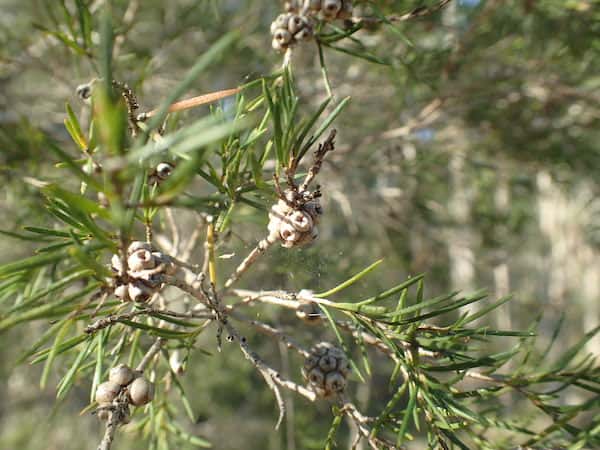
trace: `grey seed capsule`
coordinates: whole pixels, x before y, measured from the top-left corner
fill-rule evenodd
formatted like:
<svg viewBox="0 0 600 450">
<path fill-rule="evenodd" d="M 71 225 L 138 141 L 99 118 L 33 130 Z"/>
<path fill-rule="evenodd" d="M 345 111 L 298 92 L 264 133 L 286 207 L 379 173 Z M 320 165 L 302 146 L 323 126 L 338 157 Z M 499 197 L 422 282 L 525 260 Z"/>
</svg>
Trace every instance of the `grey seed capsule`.
<svg viewBox="0 0 600 450">
<path fill-rule="evenodd" d="M 128 294 L 129 298 L 135 302 L 145 302 L 149 300 L 153 293 L 152 289 L 142 283 L 136 282 L 132 282 L 134 283 L 129 283 L 128 288 Z"/>
<path fill-rule="evenodd" d="M 116 383 L 111 381 L 107 381 L 98 385 L 95 395 L 95 400 L 100 404 L 110 403 L 116 398 L 119 393 L 121 386 Z"/>
<path fill-rule="evenodd" d="M 119 364 L 111 369 L 109 372 L 109 381 L 119 384 L 121 386 L 125 386 L 129 384 L 134 378 L 134 374 L 131 368 L 124 364 Z"/>
<path fill-rule="evenodd" d="M 123 301 L 127 301 L 129 300 L 128 291 L 128 286 L 124 284 L 121 284 L 116 287 L 114 291 L 114 295 L 118 298 Z"/>
<path fill-rule="evenodd" d="M 322 10 L 324 14 L 335 17 L 341 9 L 342 7 L 342 1 L 340 0 L 323 0 L 322 5 Z"/>
<path fill-rule="evenodd" d="M 128 256 L 139 250 L 146 250 L 151 252 L 152 251 L 152 247 L 149 243 L 141 241 L 133 241 L 129 246 L 127 252 Z"/>
<path fill-rule="evenodd" d="M 288 23 L 287 27 L 288 31 L 292 34 L 295 34 L 302 29 L 305 25 L 305 24 L 301 17 L 297 15 L 292 15 L 289 20 Z"/>
<path fill-rule="evenodd" d="M 110 418 L 110 411 L 106 409 L 101 409 L 96 414 L 99 420 L 106 421 Z M 109 404 L 107 404 L 102 404 L 99 406 L 105 406 Z"/>
<path fill-rule="evenodd" d="M 346 381 L 345 377 L 338 372 L 332 372 L 327 375 L 325 381 L 325 390 L 331 393 L 335 393 L 340 392 L 344 390 L 346 386 Z"/>
<path fill-rule="evenodd" d="M 139 271 L 147 269 L 153 269 L 156 265 L 156 261 L 154 256 L 150 250 L 144 249 L 140 249 L 131 254 L 128 259 L 128 265 L 130 270 L 135 271 Z"/>
<path fill-rule="evenodd" d="M 132 404 L 136 406 L 141 406 L 146 404 L 153 400 L 154 396 L 154 384 L 149 381 L 143 377 L 139 377 L 134 380 L 129 386 L 129 397 Z"/>
<path fill-rule="evenodd" d="M 312 370 L 308 372 L 307 377 L 308 381 L 313 385 L 318 386 L 322 386 L 324 382 L 325 378 L 324 374 L 323 373 L 319 368 L 316 367 L 312 369 Z"/>
<path fill-rule="evenodd" d="M 274 40 L 278 41 L 282 46 L 284 45 L 289 44 L 292 39 L 292 34 L 291 36 L 290 32 L 285 29 L 277 29 L 275 33 L 274 34 Z"/>
<path fill-rule="evenodd" d="M 158 164 L 156 168 L 156 173 L 159 179 L 163 180 L 169 177 L 173 171 L 173 167 L 170 163 L 163 162 L 159 164 Z"/>
<path fill-rule="evenodd" d="M 307 28 L 304 28 L 294 34 L 294 39 L 299 41 L 308 39 L 313 36 L 311 35 L 313 34 L 311 29 Z"/>
<path fill-rule="evenodd" d="M 299 210 L 294 212 L 287 218 L 292 225 L 297 231 L 303 232 L 307 231 L 311 229 L 313 225 L 313 221 L 309 214 L 305 212 Z"/>
<path fill-rule="evenodd" d="M 275 50 L 280 51 L 284 48 L 283 47 L 276 39 L 273 39 L 272 42 L 272 48 Z"/>
<path fill-rule="evenodd" d="M 330 372 L 336 369 L 337 363 L 337 361 L 335 357 L 329 354 L 322 356 L 319 361 L 319 367 L 325 372 Z"/>
</svg>

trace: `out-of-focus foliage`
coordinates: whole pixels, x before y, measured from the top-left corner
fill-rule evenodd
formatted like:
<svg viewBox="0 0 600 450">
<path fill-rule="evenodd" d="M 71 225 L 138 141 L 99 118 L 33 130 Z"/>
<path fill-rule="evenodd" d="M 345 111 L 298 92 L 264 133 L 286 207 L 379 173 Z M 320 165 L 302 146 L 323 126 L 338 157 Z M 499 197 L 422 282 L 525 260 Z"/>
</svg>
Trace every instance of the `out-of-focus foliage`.
<svg viewBox="0 0 600 450">
<path fill-rule="evenodd" d="M 334 98 L 326 112 L 330 113 L 347 95 L 353 98 L 336 121 L 338 147 L 325 162 L 319 181 L 323 186 L 325 214 L 319 244 L 293 253 L 277 248 L 257 263 L 244 287 L 325 291 L 377 259 L 385 258 L 376 272 L 343 291 L 350 298 L 367 298 L 412 275 L 427 272 L 427 298 L 454 290 L 472 291 L 483 286 L 497 299 L 514 291 L 515 298 L 475 324 L 525 331 L 535 322 L 538 335 L 525 360 L 509 361 L 502 370 L 520 380 L 520 367 L 546 366 L 559 370 L 560 355 L 598 325 L 600 288 L 598 203 L 600 95 L 600 7 L 595 0 L 537 0 L 503 1 L 454 0 L 434 14 L 362 29 L 353 35 L 365 48 L 346 39 L 335 45 L 379 59 L 380 64 L 323 46 L 323 57 Z M 241 85 L 278 70 L 283 58 L 271 50 L 269 25 L 283 7 L 276 1 L 86 1 L 91 17 L 80 16 L 76 1 L 37 0 L 32 2 L 0 1 L 0 169 L 3 179 L 0 247 L 4 264 L 32 254 L 36 247 L 24 225 L 53 226 L 35 179 L 41 178 L 76 191 L 80 183 L 64 169 L 56 170 L 52 142 L 74 154 L 79 151 L 64 128 L 65 103 L 71 104 L 81 124 L 88 124 L 91 110 L 76 97 L 75 88 L 97 75 L 100 11 L 110 2 L 116 35 L 112 64 L 114 79 L 129 83 L 145 111 L 159 106 L 212 44 L 232 29 L 239 32 L 238 41 L 191 83 L 188 93 L 199 94 Z M 217 357 L 197 354 L 182 381 L 199 422 L 189 430 L 210 440 L 215 448 L 322 448 L 330 423 L 330 407 L 287 397 L 293 419 L 283 432 L 273 430 L 276 415 L 270 390 L 262 388 L 262 378 L 237 352 L 227 351 Z M 75 384 L 69 395 L 55 403 L 55 385 L 69 367 L 54 372 L 41 392 L 38 387 L 43 365 L 13 367 L 14 362 L 53 324 L 51 318 L 14 328 L 2 335 L 0 378 L 0 448 L 93 448 L 102 434 L 96 418 L 77 414 L 88 404 L 91 380 Z M 528 418 L 535 429 L 547 427 L 553 414 L 569 414 L 568 405 L 591 403 L 590 413 L 570 424 L 574 445 L 598 434 L 597 395 L 557 391 L 556 410 L 541 412 L 522 398 L 508 396 L 500 407 L 510 419 Z M 250 206 L 235 209 L 217 251 L 220 274 L 227 274 L 265 231 L 265 213 Z M 317 111 L 328 94 L 317 47 L 308 42 L 295 49 L 292 64 L 301 113 Z M 376 414 L 389 402 L 387 379 L 377 374 L 382 361 L 375 360 L 367 383 L 356 383 L 356 401 L 366 412 Z M 401 15 L 437 1 L 357 2 L 365 16 Z M 209 106 L 170 117 L 169 131 L 207 115 Z M 257 340 L 251 343 L 262 353 L 283 361 L 290 357 L 278 345 Z M 289 329 L 296 323 L 289 314 L 265 310 L 263 318 Z M 191 234 L 195 216 L 189 209 L 176 214 L 182 236 Z M 266 180 L 251 200 L 267 206 L 273 197 Z M 215 352 L 212 332 L 198 338 L 197 347 Z M 519 340 L 501 337 L 494 350 L 505 351 Z M 221 102 L 222 118 L 236 111 L 232 100 Z M 584 349 L 600 353 L 600 342 L 591 336 Z M 317 340 L 313 327 L 300 332 L 304 341 Z M 118 448 L 136 448 L 123 432 Z M 218 199 L 229 202 L 231 193 L 224 187 Z M 173 403 L 176 415 L 185 416 L 183 404 Z M 8 292 L 1 300 L 8 305 L 17 292 Z M 502 441 L 506 448 L 528 440 Z M 317 332 L 332 340 L 332 332 Z M 256 87 L 247 96 L 261 94 Z M 206 188 L 196 182 L 197 193 Z"/>
</svg>

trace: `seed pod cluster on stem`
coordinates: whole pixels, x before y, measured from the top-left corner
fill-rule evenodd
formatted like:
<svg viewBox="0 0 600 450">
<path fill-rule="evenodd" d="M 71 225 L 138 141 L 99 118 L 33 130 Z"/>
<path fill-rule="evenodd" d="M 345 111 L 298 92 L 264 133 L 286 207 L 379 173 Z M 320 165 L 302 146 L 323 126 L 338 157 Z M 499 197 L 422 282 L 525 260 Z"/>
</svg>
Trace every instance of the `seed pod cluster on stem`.
<svg viewBox="0 0 600 450">
<path fill-rule="evenodd" d="M 95 393 L 95 399 L 99 406 L 98 417 L 102 420 L 108 420 L 109 416 L 109 407 L 121 398 L 122 403 L 127 404 L 132 404 L 136 406 L 142 406 L 152 401 L 154 394 L 154 384 L 146 379 L 139 371 L 135 371 L 125 364 L 120 364 L 109 370 L 109 379 L 98 386 Z M 128 413 L 128 406 L 125 411 Z"/>
<path fill-rule="evenodd" d="M 328 398 L 343 392 L 347 384 L 347 378 L 351 369 L 349 362 L 343 350 L 328 342 L 320 342 L 311 349 L 309 355 L 305 360 L 302 370 L 302 374 L 311 389 L 319 396 L 324 398 Z"/>
<path fill-rule="evenodd" d="M 271 24 L 272 46 L 275 50 L 284 51 L 296 44 L 300 41 L 307 40 L 313 37 L 315 28 L 319 22 L 330 22 L 340 19 L 344 20 L 352 18 L 352 2 L 349 0 L 297 0 L 286 2 L 285 6 L 286 12 L 279 15 Z"/>
<path fill-rule="evenodd" d="M 154 293 L 158 292 L 163 286 L 161 275 L 166 274 L 170 275 L 174 274 L 176 267 L 168 256 L 159 251 L 155 251 L 149 243 L 136 241 L 131 243 L 127 250 L 127 273 L 123 269 L 120 257 L 118 254 L 113 255 L 111 262 L 111 267 L 116 278 L 114 294 L 123 301 L 131 301 L 144 303 L 149 301 L 152 297 Z"/>
<path fill-rule="evenodd" d="M 319 235 L 317 225 L 319 218 L 322 213 L 322 209 L 317 199 L 314 199 L 304 204 L 296 206 L 281 199 L 270 209 L 268 222 L 269 239 L 273 242 L 280 241 L 283 247 L 288 248 L 305 245 L 310 243 L 317 239 Z"/>
<path fill-rule="evenodd" d="M 314 33 L 314 27 L 315 23 L 312 17 L 295 13 L 290 12 L 279 15 L 271 24 L 272 46 L 275 50 L 283 51 L 301 41 L 310 39 Z"/>
</svg>

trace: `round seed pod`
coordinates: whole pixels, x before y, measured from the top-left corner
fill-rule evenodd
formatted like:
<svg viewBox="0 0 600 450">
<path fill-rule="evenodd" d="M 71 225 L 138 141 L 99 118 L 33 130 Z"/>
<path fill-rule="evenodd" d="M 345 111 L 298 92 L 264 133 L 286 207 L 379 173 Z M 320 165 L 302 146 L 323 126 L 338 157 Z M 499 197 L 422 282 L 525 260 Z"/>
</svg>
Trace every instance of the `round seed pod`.
<svg viewBox="0 0 600 450">
<path fill-rule="evenodd" d="M 114 273 L 121 275 L 122 273 L 122 266 L 120 257 L 116 254 L 113 254 L 111 258 L 111 268 Z"/>
<path fill-rule="evenodd" d="M 302 234 L 295 229 L 292 224 L 286 223 L 282 223 L 280 227 L 279 233 L 282 240 L 282 246 L 289 248 L 293 247 L 301 238 Z"/>
<path fill-rule="evenodd" d="M 305 22 L 301 16 L 293 14 L 290 18 L 289 18 L 287 26 L 287 30 L 293 35 L 294 35 L 299 31 L 306 26 Z"/>
<path fill-rule="evenodd" d="M 91 103 L 92 89 L 92 83 L 86 83 L 80 85 L 76 87 L 76 93 L 79 98 L 87 103 Z"/>
<path fill-rule="evenodd" d="M 322 371 L 327 373 L 335 370 L 337 366 L 337 361 L 335 357 L 331 354 L 324 354 L 319 360 L 319 366 Z"/>
<path fill-rule="evenodd" d="M 121 386 L 113 381 L 107 381 L 102 383 L 97 387 L 95 395 L 95 399 L 100 405 L 110 403 L 116 398 L 119 393 Z"/>
<path fill-rule="evenodd" d="M 152 247 L 149 243 L 141 241 L 133 241 L 129 246 L 127 252 L 128 256 L 131 255 L 135 252 L 141 250 L 146 250 L 151 252 L 152 251 Z"/>
<path fill-rule="evenodd" d="M 283 48 L 281 44 L 275 39 L 273 39 L 272 42 L 272 48 L 277 51 L 279 51 L 283 50 Z"/>
<path fill-rule="evenodd" d="M 96 416 L 97 414 L 98 419 L 102 420 L 103 421 L 107 421 L 110 417 L 110 411 L 106 409 L 100 409 L 101 410 L 98 410 Z M 102 404 L 99 406 L 105 406 L 109 404 L 107 404 Z"/>
<path fill-rule="evenodd" d="M 342 392 L 345 388 L 347 383 L 346 381 L 346 377 L 339 372 L 331 372 L 327 374 L 325 381 L 325 391 L 333 393 Z"/>
<path fill-rule="evenodd" d="M 299 304 L 296 310 L 296 316 L 300 319 L 310 324 L 314 324 L 320 321 L 322 317 L 320 307 L 314 302 L 308 302 Z"/>
<path fill-rule="evenodd" d="M 120 364 L 110 369 L 109 374 L 109 381 L 113 382 L 121 386 L 125 386 L 129 384 L 134 378 L 134 374 L 131 368 L 124 364 Z"/>
<path fill-rule="evenodd" d="M 321 7 L 321 12 L 324 17 L 328 19 L 335 19 L 342 8 L 342 0 L 323 0 Z"/>
<path fill-rule="evenodd" d="M 310 388 L 321 397 L 328 397 L 343 392 L 346 386 L 348 377 L 350 370 L 350 366 L 344 352 L 339 348 L 328 342 L 321 342 L 312 348 L 309 355 L 305 360 L 302 373 Z"/>
<path fill-rule="evenodd" d="M 129 299 L 128 290 L 128 286 L 124 284 L 117 285 L 114 291 L 114 295 L 118 298 L 123 301 L 128 301 Z"/>
<path fill-rule="evenodd" d="M 162 180 L 166 180 L 173 172 L 173 165 L 167 162 L 163 162 L 156 166 L 156 176 Z"/>
<path fill-rule="evenodd" d="M 145 303 L 149 300 L 154 292 L 153 289 L 141 282 L 132 282 L 128 284 L 128 295 L 131 300 L 135 302 Z"/>
<path fill-rule="evenodd" d="M 280 28 L 275 30 L 273 34 L 273 39 L 283 46 L 288 44 L 290 43 L 292 39 L 292 35 L 291 34 L 287 29 Z"/>
<path fill-rule="evenodd" d="M 133 405 L 137 406 L 141 406 L 146 404 L 153 400 L 154 396 L 154 384 L 149 381 L 143 377 L 139 377 L 134 380 L 129 386 L 128 391 L 130 400 Z"/>
<path fill-rule="evenodd" d="M 309 231 L 313 225 L 313 221 L 310 215 L 306 212 L 300 210 L 296 210 L 289 215 L 287 219 L 297 231 L 304 232 Z"/>
<path fill-rule="evenodd" d="M 285 14 L 280 14 L 274 21 L 272 24 L 272 28 L 271 31 L 273 32 L 277 29 L 286 29 L 289 21 L 290 15 L 289 13 L 283 13 Z"/>
<path fill-rule="evenodd" d="M 134 271 L 138 271 L 155 268 L 156 264 L 156 260 L 152 252 L 146 249 L 139 249 L 131 254 L 128 258 L 128 265 L 130 270 Z"/>
</svg>

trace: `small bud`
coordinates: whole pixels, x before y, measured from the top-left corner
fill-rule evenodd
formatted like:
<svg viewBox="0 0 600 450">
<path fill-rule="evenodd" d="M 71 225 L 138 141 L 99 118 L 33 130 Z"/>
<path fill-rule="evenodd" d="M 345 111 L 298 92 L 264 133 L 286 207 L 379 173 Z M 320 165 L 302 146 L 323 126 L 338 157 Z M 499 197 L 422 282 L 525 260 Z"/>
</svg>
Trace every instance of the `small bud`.
<svg viewBox="0 0 600 450">
<path fill-rule="evenodd" d="M 149 381 L 143 377 L 139 377 L 132 382 L 129 387 L 129 397 L 132 404 L 136 406 L 141 406 L 146 404 L 152 401 L 154 397 L 154 384 Z"/>
<path fill-rule="evenodd" d="M 134 376 L 133 372 L 131 368 L 124 364 L 119 364 L 111 369 L 109 372 L 109 381 L 119 384 L 121 386 L 125 386 L 129 384 L 133 380 Z"/>
<path fill-rule="evenodd" d="M 113 381 L 107 381 L 98 385 L 95 395 L 95 399 L 99 404 L 103 404 L 110 403 L 116 398 L 119 393 L 121 386 Z"/>
</svg>

